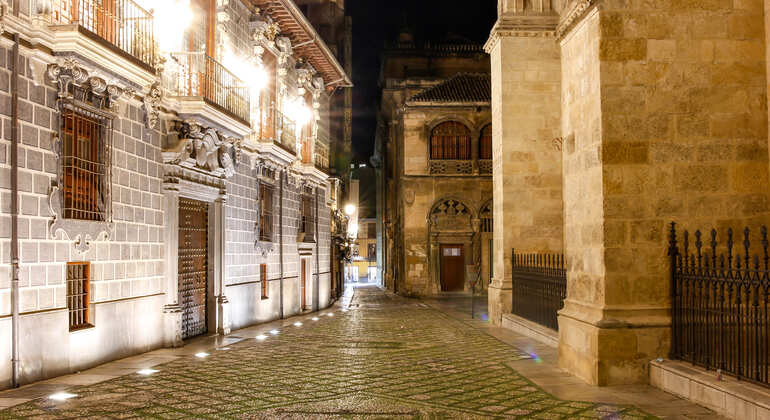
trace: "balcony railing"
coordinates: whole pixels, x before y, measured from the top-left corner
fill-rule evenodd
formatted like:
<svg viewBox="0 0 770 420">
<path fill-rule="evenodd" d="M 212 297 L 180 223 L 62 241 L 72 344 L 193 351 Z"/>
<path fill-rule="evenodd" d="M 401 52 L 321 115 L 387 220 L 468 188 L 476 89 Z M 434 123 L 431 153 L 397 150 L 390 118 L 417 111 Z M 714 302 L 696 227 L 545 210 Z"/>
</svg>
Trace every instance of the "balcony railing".
<svg viewBox="0 0 770 420">
<path fill-rule="evenodd" d="M 180 96 L 195 97 L 201 97 L 208 103 L 216 107 L 249 126 L 249 93 L 246 84 L 229 71 L 221 64 L 211 57 L 203 53 L 195 52 L 172 53 L 179 65 L 178 92 Z"/>
<path fill-rule="evenodd" d="M 145 64 L 151 68 L 155 63 L 155 41 L 153 31 L 153 15 L 131 0 L 54 0 L 52 5 L 51 24 L 76 24 L 83 30 L 101 40 Z"/>
<path fill-rule="evenodd" d="M 429 168 L 430 174 L 464 174 L 469 175 L 473 173 L 473 160 L 429 160 Z"/>
<path fill-rule="evenodd" d="M 328 171 L 329 167 L 329 146 L 325 142 L 317 140 L 315 143 L 315 152 L 313 158 L 315 167 L 323 171 Z"/>
<path fill-rule="evenodd" d="M 293 153 L 296 153 L 296 125 L 294 121 L 284 114 L 276 110 L 275 114 L 277 131 L 277 137 L 276 141 L 287 150 Z"/>
<path fill-rule="evenodd" d="M 301 147 L 302 163 L 309 164 L 313 163 L 313 151 L 311 147 L 312 142 L 310 138 L 304 137 L 302 140 L 302 149 Z"/>
</svg>

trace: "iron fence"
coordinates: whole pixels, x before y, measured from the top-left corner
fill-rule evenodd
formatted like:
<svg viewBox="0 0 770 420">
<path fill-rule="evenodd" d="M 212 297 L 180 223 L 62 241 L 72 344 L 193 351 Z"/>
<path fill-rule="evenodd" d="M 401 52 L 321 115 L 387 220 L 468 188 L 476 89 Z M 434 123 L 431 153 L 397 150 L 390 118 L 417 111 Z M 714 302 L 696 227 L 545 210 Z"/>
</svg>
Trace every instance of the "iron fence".
<svg viewBox="0 0 770 420">
<path fill-rule="evenodd" d="M 514 314 L 554 330 L 558 331 L 558 324 L 557 313 L 563 306 L 563 302 L 566 296 L 566 273 L 565 262 L 563 254 L 518 254 L 512 249 L 512 308 Z"/>
<path fill-rule="evenodd" d="M 766 386 L 770 385 L 769 366 L 770 336 L 768 332 L 768 307 L 770 295 L 770 284 L 767 228 L 763 226 L 760 230 L 758 252 L 752 256 L 750 230 L 745 227 L 740 243 L 736 245 L 732 229 L 727 229 L 726 242 L 719 244 L 716 230 L 712 229 L 706 239 L 699 229 L 694 232 L 694 243 L 690 243 L 690 234 L 686 229 L 683 234 L 681 250 L 678 242 L 676 225 L 672 222 L 669 237 L 669 253 L 671 269 L 672 327 L 671 359 L 683 360 L 710 369 L 717 369 L 741 379 L 752 381 Z M 704 248 L 704 239 L 708 241 L 709 249 Z"/>
<path fill-rule="evenodd" d="M 155 47 L 153 15 L 131 0 L 112 0 L 108 1 L 92 0 L 56 0 L 52 3 L 51 18 L 53 24 L 76 24 L 102 40 L 135 58 L 148 66 L 153 66 L 155 62 Z"/>
<path fill-rule="evenodd" d="M 200 52 L 181 52 L 172 54 L 179 64 L 178 88 L 180 96 L 200 97 L 248 125 L 250 118 L 250 104 L 248 88 L 245 83 L 238 78 L 212 57 Z"/>
</svg>

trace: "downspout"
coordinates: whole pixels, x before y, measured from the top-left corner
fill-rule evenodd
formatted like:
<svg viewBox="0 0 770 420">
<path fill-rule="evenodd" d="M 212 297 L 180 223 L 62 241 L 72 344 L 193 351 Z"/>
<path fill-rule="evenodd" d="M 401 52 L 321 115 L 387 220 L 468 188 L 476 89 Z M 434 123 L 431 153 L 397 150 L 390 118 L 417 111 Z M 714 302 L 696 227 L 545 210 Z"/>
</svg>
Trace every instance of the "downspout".
<svg viewBox="0 0 770 420">
<path fill-rule="evenodd" d="M 12 318 L 12 387 L 19 387 L 19 264 L 18 206 L 18 80 L 19 74 L 18 70 L 19 52 L 19 33 L 13 35 L 14 43 L 12 51 L 12 65 L 11 88 L 12 95 L 11 102 L 11 158 L 11 245 L 11 296 Z"/>
<path fill-rule="evenodd" d="M 315 189 L 315 210 L 314 225 L 315 231 L 314 235 L 315 239 L 315 250 L 316 268 L 316 272 L 314 284 L 314 306 L 316 311 L 320 309 L 320 296 L 319 292 L 320 276 L 320 269 L 319 246 L 320 239 L 318 229 L 319 217 L 318 190 L 318 186 Z"/>
<path fill-rule="evenodd" d="M 280 284 L 280 300 L 279 307 L 280 319 L 284 319 L 284 270 L 283 229 L 283 204 L 284 182 L 285 170 L 280 173 L 279 203 L 279 248 Z"/>
</svg>

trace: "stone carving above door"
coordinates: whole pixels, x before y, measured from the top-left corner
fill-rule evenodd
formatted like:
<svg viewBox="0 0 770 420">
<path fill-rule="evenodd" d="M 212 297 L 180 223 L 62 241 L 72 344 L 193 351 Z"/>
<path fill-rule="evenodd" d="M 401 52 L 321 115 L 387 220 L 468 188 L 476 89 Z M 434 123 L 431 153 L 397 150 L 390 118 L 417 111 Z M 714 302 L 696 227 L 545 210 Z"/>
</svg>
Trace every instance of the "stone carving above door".
<svg viewBox="0 0 770 420">
<path fill-rule="evenodd" d="M 445 199 L 434 207 L 430 215 L 430 223 L 435 230 L 442 231 L 468 231 L 472 230 L 471 221 L 472 217 L 472 213 L 469 207 L 461 201 L 454 199 Z"/>
<path fill-rule="evenodd" d="M 230 138 L 223 136 L 212 128 L 204 128 L 194 121 L 185 121 L 182 125 L 179 138 L 174 141 L 170 139 L 168 147 L 162 151 L 164 163 L 177 165 L 191 169 L 208 173 L 217 177 L 230 178 L 234 173 L 240 146 L 239 142 Z"/>
</svg>

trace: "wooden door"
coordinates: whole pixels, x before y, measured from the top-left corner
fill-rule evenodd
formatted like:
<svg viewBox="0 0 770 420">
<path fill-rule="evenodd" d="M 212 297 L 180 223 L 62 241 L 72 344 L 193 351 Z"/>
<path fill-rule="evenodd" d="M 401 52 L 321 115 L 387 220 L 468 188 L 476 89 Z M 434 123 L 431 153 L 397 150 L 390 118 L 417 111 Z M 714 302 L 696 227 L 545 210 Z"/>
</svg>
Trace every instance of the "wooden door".
<svg viewBox="0 0 770 420">
<path fill-rule="evenodd" d="M 440 271 L 442 291 L 460 291 L 464 290 L 465 276 L 465 265 L 463 249 L 463 245 L 451 244 L 442 244 L 440 247 Z"/>
<path fill-rule="evenodd" d="M 208 203 L 180 198 L 179 203 L 178 267 L 178 301 L 182 309 L 182 338 L 185 339 L 206 333 L 207 329 L 208 251 L 207 247 L 208 243 Z"/>
<path fill-rule="evenodd" d="M 301 259 L 301 291 L 300 289 L 301 295 L 301 310 L 304 310 L 306 307 L 306 281 L 307 269 L 306 267 L 307 263 L 307 259 Z"/>
</svg>

